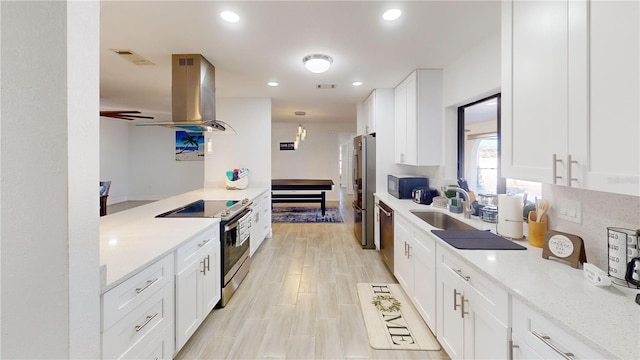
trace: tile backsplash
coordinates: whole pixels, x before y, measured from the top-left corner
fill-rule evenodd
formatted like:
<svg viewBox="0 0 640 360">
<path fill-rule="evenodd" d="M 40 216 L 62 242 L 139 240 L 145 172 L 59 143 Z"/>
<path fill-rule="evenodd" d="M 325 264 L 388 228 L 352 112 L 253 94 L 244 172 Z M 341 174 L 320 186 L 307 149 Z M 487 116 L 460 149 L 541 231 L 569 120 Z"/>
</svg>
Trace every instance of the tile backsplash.
<svg viewBox="0 0 640 360">
<path fill-rule="evenodd" d="M 585 190 L 561 186 L 543 184 L 543 197 L 549 201 L 551 207 L 548 214 L 549 218 L 549 228 L 555 230 L 577 235 L 584 240 L 587 257 L 587 261 L 607 272 L 607 248 L 608 244 L 607 227 L 619 227 L 631 229 L 640 229 L 640 197 Z M 582 212 L 582 220 L 580 224 L 558 218 L 558 198 L 577 201 L 581 202 Z"/>
</svg>

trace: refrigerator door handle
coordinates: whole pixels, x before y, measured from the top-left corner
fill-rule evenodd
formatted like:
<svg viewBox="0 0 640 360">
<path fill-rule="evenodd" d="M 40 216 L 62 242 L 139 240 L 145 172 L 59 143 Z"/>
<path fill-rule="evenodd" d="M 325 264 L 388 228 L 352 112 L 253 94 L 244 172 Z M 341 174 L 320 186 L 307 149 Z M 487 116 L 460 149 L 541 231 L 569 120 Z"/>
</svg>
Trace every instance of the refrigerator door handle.
<svg viewBox="0 0 640 360">
<path fill-rule="evenodd" d="M 355 201 L 352 204 L 356 212 L 360 213 L 364 210 L 362 208 L 357 205 Z"/>
</svg>

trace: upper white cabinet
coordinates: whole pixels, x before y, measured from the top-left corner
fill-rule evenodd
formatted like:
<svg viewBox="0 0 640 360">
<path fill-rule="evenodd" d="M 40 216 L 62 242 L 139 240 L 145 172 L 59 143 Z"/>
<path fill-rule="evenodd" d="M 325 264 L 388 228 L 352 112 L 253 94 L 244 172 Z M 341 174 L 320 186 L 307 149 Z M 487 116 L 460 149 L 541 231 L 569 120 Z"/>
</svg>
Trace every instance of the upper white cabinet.
<svg viewBox="0 0 640 360">
<path fill-rule="evenodd" d="M 443 130 L 442 95 L 442 70 L 436 69 L 416 70 L 412 73 L 396 87 L 394 92 L 395 102 L 395 162 L 400 164 L 424 166 L 438 166 L 443 164 Z"/>
<path fill-rule="evenodd" d="M 359 123 L 361 127 L 363 134 L 371 134 L 376 133 L 378 121 L 392 121 L 391 117 L 393 116 L 393 89 L 374 89 L 364 101 L 362 104 L 361 118 Z"/>
<path fill-rule="evenodd" d="M 585 1 L 504 1 L 502 5 L 502 174 L 507 177 L 623 194 L 640 195 L 640 146 L 637 138 L 640 131 L 640 111 L 637 104 L 640 97 L 639 45 L 640 41 L 639 2 Z"/>
</svg>

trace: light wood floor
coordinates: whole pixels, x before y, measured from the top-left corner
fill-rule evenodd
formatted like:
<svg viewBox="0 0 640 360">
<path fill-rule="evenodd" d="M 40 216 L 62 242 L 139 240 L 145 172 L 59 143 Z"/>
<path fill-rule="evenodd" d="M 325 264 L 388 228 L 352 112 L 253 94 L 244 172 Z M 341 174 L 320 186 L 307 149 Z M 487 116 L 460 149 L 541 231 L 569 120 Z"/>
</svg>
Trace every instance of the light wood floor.
<svg viewBox="0 0 640 360">
<path fill-rule="evenodd" d="M 272 224 L 274 237 L 265 240 L 252 259 L 250 272 L 228 305 L 222 309 L 214 309 L 175 359 L 254 359 L 258 358 L 315 359 L 371 358 L 378 359 L 449 359 L 444 352 L 374 350 L 370 347 L 355 288 L 357 282 L 396 282 L 375 250 L 362 250 L 353 235 L 353 217 L 351 208 L 340 206 L 346 223 L 334 223 Z"/>
</svg>

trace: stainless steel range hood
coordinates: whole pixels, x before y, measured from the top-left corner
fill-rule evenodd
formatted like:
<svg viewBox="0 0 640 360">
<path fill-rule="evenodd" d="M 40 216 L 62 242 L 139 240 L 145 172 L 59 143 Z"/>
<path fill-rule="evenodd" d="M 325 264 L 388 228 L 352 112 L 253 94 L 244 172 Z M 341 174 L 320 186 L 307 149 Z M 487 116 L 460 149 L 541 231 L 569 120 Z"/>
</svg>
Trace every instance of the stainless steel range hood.
<svg viewBox="0 0 640 360">
<path fill-rule="evenodd" d="M 227 123 L 216 119 L 215 90 L 215 67 L 200 54 L 173 54 L 172 59 L 172 122 L 139 123 L 135 125 L 142 126 L 163 126 L 193 132 L 213 132 L 236 133 Z"/>
</svg>

